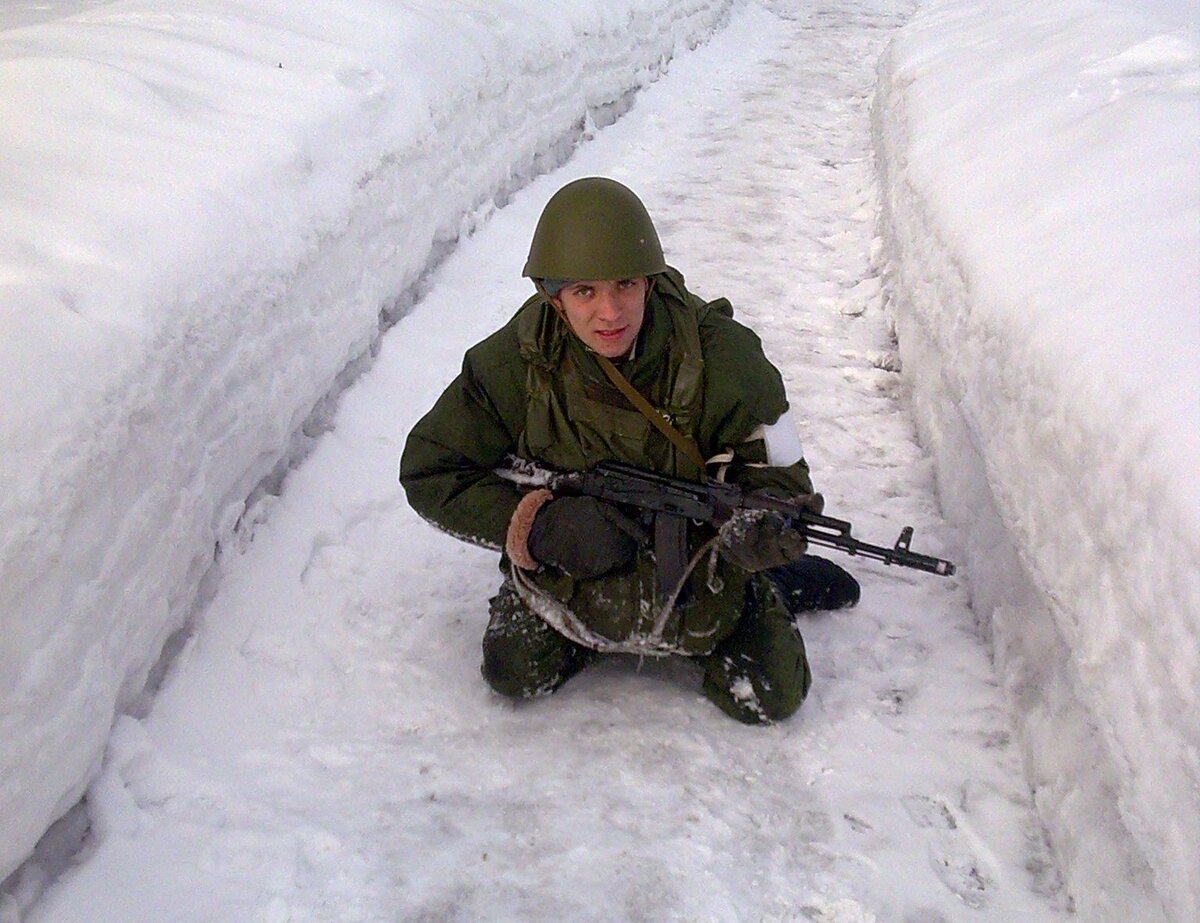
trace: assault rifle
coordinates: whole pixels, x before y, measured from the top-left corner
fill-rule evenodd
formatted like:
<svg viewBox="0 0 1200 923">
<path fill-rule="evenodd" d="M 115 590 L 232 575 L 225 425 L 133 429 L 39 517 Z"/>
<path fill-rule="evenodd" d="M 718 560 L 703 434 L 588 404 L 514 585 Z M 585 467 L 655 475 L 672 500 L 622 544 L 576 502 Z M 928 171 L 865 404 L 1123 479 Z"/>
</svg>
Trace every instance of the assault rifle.
<svg viewBox="0 0 1200 923">
<path fill-rule="evenodd" d="M 504 478 L 526 486 L 547 488 L 556 493 L 585 495 L 654 512 L 655 552 L 658 560 L 660 593 L 666 597 L 686 573 L 686 524 L 689 519 L 722 525 L 738 510 L 769 510 L 784 513 L 789 526 L 802 532 L 809 544 L 839 549 L 845 553 L 944 576 L 955 574 L 953 562 L 911 551 L 912 526 L 904 526 L 893 548 L 861 542 L 851 536 L 852 523 L 812 512 L 799 503 L 749 492 L 737 485 L 707 479 L 695 482 L 662 475 L 617 462 L 603 462 L 588 471 L 558 471 L 524 459 L 510 459 L 510 466 L 496 471 Z"/>
</svg>

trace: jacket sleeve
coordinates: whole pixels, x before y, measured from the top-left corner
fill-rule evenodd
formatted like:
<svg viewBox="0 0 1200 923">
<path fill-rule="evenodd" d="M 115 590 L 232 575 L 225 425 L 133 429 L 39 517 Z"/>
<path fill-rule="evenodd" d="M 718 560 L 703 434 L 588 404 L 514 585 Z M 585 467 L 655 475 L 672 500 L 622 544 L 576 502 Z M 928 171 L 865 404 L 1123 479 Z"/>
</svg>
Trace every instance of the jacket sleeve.
<svg viewBox="0 0 1200 923">
<path fill-rule="evenodd" d="M 517 436 L 480 379 L 470 350 L 464 360 L 462 371 L 408 435 L 401 460 L 400 479 L 412 508 L 423 518 L 454 537 L 493 549 L 502 549 L 509 520 L 521 496 L 516 486 L 492 473 L 516 447 Z"/>
<path fill-rule="evenodd" d="M 733 454 L 726 477 L 749 489 L 768 489 L 780 496 L 814 494 L 807 461 L 802 457 L 784 466 L 770 465 L 763 431 L 775 423 L 789 424 L 784 418 L 789 406 L 781 374 L 765 355 L 759 338 L 753 331 L 734 320 L 722 299 L 721 310 L 708 312 L 701 327 L 706 379 L 704 408 L 699 432 L 702 450 L 709 457 Z"/>
</svg>

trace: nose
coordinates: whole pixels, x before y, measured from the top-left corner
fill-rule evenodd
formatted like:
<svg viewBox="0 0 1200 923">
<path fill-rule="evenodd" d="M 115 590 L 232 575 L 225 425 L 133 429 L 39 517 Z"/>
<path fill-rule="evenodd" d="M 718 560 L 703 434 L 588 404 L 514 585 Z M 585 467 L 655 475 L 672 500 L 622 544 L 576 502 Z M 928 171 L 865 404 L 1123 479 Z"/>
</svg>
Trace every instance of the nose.
<svg viewBox="0 0 1200 923">
<path fill-rule="evenodd" d="M 598 319 L 611 322 L 619 320 L 623 314 L 620 302 L 615 292 L 603 291 L 598 294 L 596 309 L 596 315 Z"/>
</svg>

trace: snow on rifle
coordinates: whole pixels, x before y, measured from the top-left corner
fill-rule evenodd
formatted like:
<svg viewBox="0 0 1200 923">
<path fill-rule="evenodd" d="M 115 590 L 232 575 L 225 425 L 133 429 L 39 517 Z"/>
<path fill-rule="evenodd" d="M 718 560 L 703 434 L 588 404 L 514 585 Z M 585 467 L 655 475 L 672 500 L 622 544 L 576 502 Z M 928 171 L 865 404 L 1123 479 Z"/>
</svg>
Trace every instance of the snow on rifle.
<svg viewBox="0 0 1200 923">
<path fill-rule="evenodd" d="M 913 528 L 905 525 L 892 548 L 855 540 L 850 522 L 811 512 L 798 503 L 742 489 L 739 485 L 711 480 L 695 481 L 673 478 L 617 462 L 605 461 L 586 471 L 558 471 L 525 459 L 511 458 L 508 467 L 497 469 L 497 474 L 520 485 L 546 488 L 555 493 L 585 495 L 650 511 L 655 514 L 656 553 L 661 549 L 660 536 L 677 531 L 689 519 L 723 525 L 736 510 L 769 510 L 786 514 L 789 526 L 802 532 L 810 544 L 834 548 L 846 553 L 944 576 L 956 573 L 953 562 L 911 551 Z"/>
</svg>

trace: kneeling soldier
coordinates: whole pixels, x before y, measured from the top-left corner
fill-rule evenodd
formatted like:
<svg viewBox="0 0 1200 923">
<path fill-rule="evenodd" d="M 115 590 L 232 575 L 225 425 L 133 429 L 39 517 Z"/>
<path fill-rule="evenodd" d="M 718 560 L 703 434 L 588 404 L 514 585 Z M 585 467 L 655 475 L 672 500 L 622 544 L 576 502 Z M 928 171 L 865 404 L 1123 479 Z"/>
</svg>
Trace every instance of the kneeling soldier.
<svg viewBox="0 0 1200 923">
<path fill-rule="evenodd" d="M 703 693 L 726 713 L 746 723 L 783 720 L 799 707 L 811 683 L 803 640 L 766 571 L 805 557 L 805 540 L 773 513 L 741 514 L 723 529 L 690 522 L 681 541 L 686 567 L 676 567 L 669 582 L 656 556 L 652 523 L 637 511 L 590 497 L 556 496 L 543 489 L 526 490 L 497 473 L 514 457 L 565 470 L 584 470 L 609 459 L 680 478 L 717 477 L 819 506 L 777 369 L 765 358 L 758 336 L 736 321 L 728 300 L 705 301 L 688 291 L 680 273 L 666 265 L 654 225 L 635 193 L 609 178 L 587 178 L 570 183 L 552 197 L 539 220 L 524 271 L 538 289 L 506 325 L 467 352 L 461 373 L 408 436 L 399 473 L 411 505 L 421 516 L 458 538 L 502 550 L 503 585 L 490 604 L 490 622 L 483 638 L 483 674 L 493 690 L 516 699 L 551 692 L 599 655 L 620 652 L 694 657 L 704 669 Z"/>
</svg>

